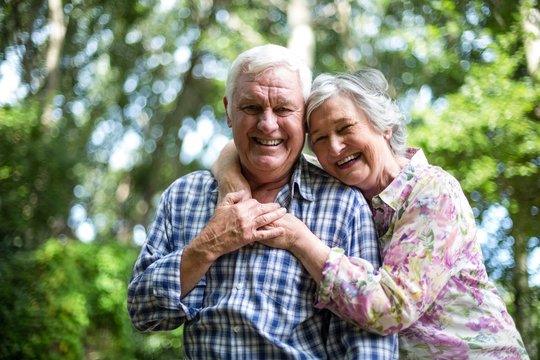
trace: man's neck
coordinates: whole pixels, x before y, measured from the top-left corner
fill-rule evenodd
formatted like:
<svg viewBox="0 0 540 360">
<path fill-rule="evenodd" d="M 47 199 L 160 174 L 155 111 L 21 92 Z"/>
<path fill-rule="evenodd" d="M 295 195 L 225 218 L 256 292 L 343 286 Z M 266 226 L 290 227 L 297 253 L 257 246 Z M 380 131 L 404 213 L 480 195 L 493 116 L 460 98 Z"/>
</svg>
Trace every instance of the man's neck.
<svg viewBox="0 0 540 360">
<path fill-rule="evenodd" d="M 266 178 L 265 181 L 247 178 L 251 189 L 252 197 L 261 203 L 267 203 L 274 202 L 281 188 L 289 182 L 292 172 L 288 172 L 285 176 L 269 181 Z"/>
</svg>

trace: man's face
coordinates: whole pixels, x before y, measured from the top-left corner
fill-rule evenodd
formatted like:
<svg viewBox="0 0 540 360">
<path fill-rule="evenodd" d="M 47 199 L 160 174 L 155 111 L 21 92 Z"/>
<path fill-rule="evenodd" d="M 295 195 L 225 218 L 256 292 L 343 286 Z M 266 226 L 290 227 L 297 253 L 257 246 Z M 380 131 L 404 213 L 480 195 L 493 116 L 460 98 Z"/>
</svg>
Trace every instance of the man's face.
<svg viewBox="0 0 540 360">
<path fill-rule="evenodd" d="M 303 123 L 304 103 L 300 82 L 297 72 L 290 70 L 286 67 L 282 66 L 268 69 L 258 74 L 241 74 L 237 79 L 231 110 L 227 115 L 228 126 L 232 128 L 234 141 L 238 151 L 244 174 L 249 180 L 259 183 L 275 182 L 289 177 L 293 166 L 301 152 L 304 141 L 304 127 Z"/>
</svg>

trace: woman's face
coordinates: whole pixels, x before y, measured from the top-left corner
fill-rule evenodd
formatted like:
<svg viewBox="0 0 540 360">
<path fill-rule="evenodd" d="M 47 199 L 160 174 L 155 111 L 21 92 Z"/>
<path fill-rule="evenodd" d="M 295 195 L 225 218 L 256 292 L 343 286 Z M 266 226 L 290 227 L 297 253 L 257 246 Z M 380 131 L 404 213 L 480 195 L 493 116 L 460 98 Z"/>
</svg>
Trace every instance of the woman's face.
<svg viewBox="0 0 540 360">
<path fill-rule="evenodd" d="M 390 183 L 385 175 L 385 162 L 393 157 L 388 142 L 391 132 L 382 133 L 373 127 L 363 111 L 347 96 L 338 94 L 325 101 L 321 106 L 311 113 L 309 134 L 311 145 L 318 159 L 325 170 L 330 174 L 348 185 L 355 186 L 369 193 L 378 193 Z"/>
</svg>

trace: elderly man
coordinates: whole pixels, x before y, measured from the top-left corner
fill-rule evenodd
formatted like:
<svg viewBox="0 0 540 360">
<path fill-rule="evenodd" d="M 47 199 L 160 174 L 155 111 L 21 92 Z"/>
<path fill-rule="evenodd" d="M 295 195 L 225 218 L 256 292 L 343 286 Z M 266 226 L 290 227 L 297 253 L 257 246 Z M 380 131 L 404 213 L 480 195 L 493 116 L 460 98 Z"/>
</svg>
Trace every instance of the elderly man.
<svg viewBox="0 0 540 360">
<path fill-rule="evenodd" d="M 285 216 L 294 215 L 301 220 L 326 244 L 346 248 L 349 255 L 365 257 L 379 267 L 375 232 L 370 217 L 357 209 L 367 206 L 360 192 L 344 186 L 305 160 L 301 154 L 304 141 L 304 104 L 311 87 L 311 72 L 291 51 L 277 45 L 264 45 L 244 52 L 234 62 L 229 73 L 224 104 L 243 173 L 249 184 L 252 198 L 247 200 L 243 193 L 231 193 L 218 205 L 218 183 L 209 171 L 198 171 L 178 179 L 163 193 L 156 218 L 134 268 L 128 291 L 128 309 L 134 325 L 140 330 L 169 330 L 184 324 L 184 343 L 185 359 L 392 359 L 396 357 L 397 343 L 395 337 L 382 337 L 366 333 L 325 310 L 314 309 L 313 304 L 317 286 L 299 261 L 288 252 L 264 246 L 259 241 L 284 235 L 281 227 L 271 225 Z"/>
</svg>

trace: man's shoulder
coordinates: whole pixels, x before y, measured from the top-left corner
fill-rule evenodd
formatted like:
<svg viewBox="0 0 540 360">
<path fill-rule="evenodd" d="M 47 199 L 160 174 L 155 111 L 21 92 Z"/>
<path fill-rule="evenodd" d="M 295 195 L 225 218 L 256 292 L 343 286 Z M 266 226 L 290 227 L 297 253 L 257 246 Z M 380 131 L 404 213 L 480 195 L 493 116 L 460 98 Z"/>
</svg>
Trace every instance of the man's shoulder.
<svg viewBox="0 0 540 360">
<path fill-rule="evenodd" d="M 349 186 L 328 174 L 323 169 L 304 159 L 301 165 L 303 174 L 302 178 L 303 182 L 303 186 L 309 187 L 316 199 L 319 198 L 325 194 L 329 194 L 333 197 L 344 199 L 350 198 L 352 201 L 359 202 L 362 204 L 366 203 L 364 196 L 358 188 Z"/>
<path fill-rule="evenodd" d="M 299 165 L 303 174 L 306 176 L 306 180 L 310 180 L 315 182 L 319 182 L 331 184 L 335 183 L 338 184 L 342 184 L 338 180 L 334 178 L 327 173 L 311 159 L 310 160 L 309 155 L 302 154 Z"/>
<path fill-rule="evenodd" d="M 164 192 L 170 196 L 178 196 L 181 194 L 199 194 L 208 192 L 217 189 L 217 182 L 209 170 L 197 170 L 182 176 L 174 181 Z"/>
</svg>

